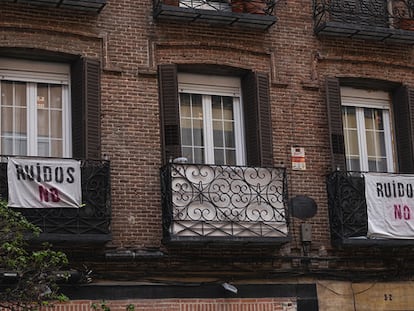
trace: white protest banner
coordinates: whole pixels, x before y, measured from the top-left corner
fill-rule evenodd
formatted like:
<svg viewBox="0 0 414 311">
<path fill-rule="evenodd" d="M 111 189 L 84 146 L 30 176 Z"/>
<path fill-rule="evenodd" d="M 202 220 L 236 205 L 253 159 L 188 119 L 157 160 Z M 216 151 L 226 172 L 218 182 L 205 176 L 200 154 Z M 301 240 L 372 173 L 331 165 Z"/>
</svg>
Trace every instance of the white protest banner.
<svg viewBox="0 0 414 311">
<path fill-rule="evenodd" d="M 404 239 L 414 239 L 414 175 L 381 174 L 377 173 L 364 173 L 365 181 L 365 190 L 368 218 L 368 237 L 373 238 Z"/>
<path fill-rule="evenodd" d="M 37 158 L 28 158 L 10 157 L 7 166 L 9 199 L 8 206 L 13 207 L 36 208 L 46 208 L 55 207 L 59 208 L 68 207 L 77 208 L 81 206 L 81 179 L 80 162 L 75 160 L 67 159 Z"/>
</svg>

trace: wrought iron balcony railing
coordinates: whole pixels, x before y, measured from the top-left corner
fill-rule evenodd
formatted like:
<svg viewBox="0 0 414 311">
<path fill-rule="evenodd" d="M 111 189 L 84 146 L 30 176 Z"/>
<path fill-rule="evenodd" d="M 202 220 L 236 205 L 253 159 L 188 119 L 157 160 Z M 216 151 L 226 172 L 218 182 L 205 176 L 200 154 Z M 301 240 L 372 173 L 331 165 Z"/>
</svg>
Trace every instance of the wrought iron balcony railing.
<svg viewBox="0 0 414 311">
<path fill-rule="evenodd" d="M 37 6 L 44 6 L 60 8 L 66 9 L 70 9 L 89 12 L 98 13 L 103 9 L 106 4 L 107 0 L 81 0 L 83 1 L 75 0 L 0 0 L 0 2 L 4 2 L 25 3 Z"/>
<path fill-rule="evenodd" d="M 329 209 L 331 240 L 334 245 L 341 246 L 365 246 L 369 245 L 386 246 L 414 245 L 414 239 L 410 240 L 380 239 L 371 239 L 367 238 L 368 224 L 368 219 L 367 206 L 365 196 L 365 183 L 363 175 L 357 172 L 351 172 L 335 171 L 327 176 L 328 207 Z"/>
<path fill-rule="evenodd" d="M 370 0 L 313 0 L 314 20 L 314 30 L 317 35 L 326 36 L 332 36 L 353 37 L 362 39 L 366 39 L 414 44 L 414 2 L 411 0 L 378 0 L 374 1 Z"/>
<path fill-rule="evenodd" d="M 275 3 L 279 0 L 154 0 L 154 17 L 159 20 L 173 20 L 188 23 L 203 22 L 211 25 L 247 27 L 247 28 L 266 29 L 273 25 L 276 21 L 274 14 Z"/>
<path fill-rule="evenodd" d="M 161 169 L 161 174 L 163 201 L 163 217 L 164 237 L 166 242 L 196 242 L 205 243 L 210 242 L 231 243 L 236 242 L 267 243 L 275 245 L 289 241 L 288 226 L 288 219 L 285 208 L 287 196 L 286 183 L 286 173 L 284 168 L 263 168 L 205 165 L 181 164 L 169 164 Z"/>
<path fill-rule="evenodd" d="M 92 243 L 97 242 L 106 242 L 111 239 L 110 222 L 111 218 L 110 181 L 110 165 L 109 161 L 88 160 L 81 160 L 81 180 L 82 198 L 83 206 L 79 208 L 14 208 L 20 212 L 32 223 L 41 228 L 42 232 L 40 238 L 41 240 L 57 242 L 68 241 Z M 0 162 L 0 192 L 1 198 L 7 200 L 8 196 L 7 162 Z"/>
</svg>

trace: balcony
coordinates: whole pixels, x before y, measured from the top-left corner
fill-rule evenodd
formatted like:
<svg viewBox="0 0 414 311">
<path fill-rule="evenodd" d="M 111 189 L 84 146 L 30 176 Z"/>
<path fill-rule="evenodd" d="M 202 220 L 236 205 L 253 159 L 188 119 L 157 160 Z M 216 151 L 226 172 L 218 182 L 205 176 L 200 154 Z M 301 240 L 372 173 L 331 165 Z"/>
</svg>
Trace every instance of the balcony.
<svg viewBox="0 0 414 311">
<path fill-rule="evenodd" d="M 253 29 L 266 30 L 276 22 L 276 18 L 273 14 L 275 5 L 277 0 L 154 0 L 154 18 L 160 21 L 164 20 L 175 21 L 187 24 L 190 23 L 205 23 L 217 26 L 228 26 L 248 28 Z"/>
<path fill-rule="evenodd" d="M 81 180 L 82 198 L 83 206 L 79 208 L 14 208 L 20 212 L 32 223 L 41 228 L 42 232 L 39 239 L 43 241 L 56 242 L 64 242 L 68 241 L 80 243 L 104 243 L 111 239 L 110 225 L 111 215 L 110 192 L 110 165 L 108 161 L 83 160 L 81 163 Z M 8 190 L 7 163 L 0 161 L 0 194 L 2 199 L 8 200 Z"/>
<path fill-rule="evenodd" d="M 393 43 L 414 44 L 414 25 L 414 15 L 414 6 L 410 0 L 379 0 L 375 1 L 367 0 L 313 0 L 313 7 L 314 29 L 315 34 L 321 37 L 325 36 L 332 37 L 345 37 L 349 38 L 373 40 Z"/>
<path fill-rule="evenodd" d="M 344 247 L 349 246 L 353 247 L 360 246 L 376 246 L 381 247 L 406 246 L 414 246 L 414 231 L 412 239 L 392 239 L 368 238 L 368 220 L 367 205 L 365 195 L 365 183 L 364 178 L 360 173 L 336 171 L 328 175 L 327 180 L 328 203 L 330 222 L 331 240 L 333 245 Z"/>
<path fill-rule="evenodd" d="M 279 245 L 290 240 L 288 232 L 288 221 L 285 208 L 287 196 L 286 183 L 286 173 L 284 168 L 263 168 L 185 164 L 169 164 L 161 169 L 164 242 L 172 244 L 177 243 L 184 244 L 188 243 L 253 244 Z"/>
<path fill-rule="evenodd" d="M 106 4 L 107 0 L 0 0 L 0 2 L 4 2 L 23 3 L 30 4 L 36 6 L 42 6 L 51 7 L 89 12 L 96 13 L 100 13 Z"/>
</svg>

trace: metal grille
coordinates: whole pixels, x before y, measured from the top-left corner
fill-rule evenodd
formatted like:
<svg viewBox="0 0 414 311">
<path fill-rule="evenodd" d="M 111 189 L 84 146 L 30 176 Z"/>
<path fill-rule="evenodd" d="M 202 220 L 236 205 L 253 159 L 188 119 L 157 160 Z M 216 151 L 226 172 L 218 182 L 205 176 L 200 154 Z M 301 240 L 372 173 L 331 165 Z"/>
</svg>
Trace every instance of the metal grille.
<svg viewBox="0 0 414 311">
<path fill-rule="evenodd" d="M 288 225 L 285 207 L 287 194 L 286 187 L 286 174 L 284 168 L 260 168 L 232 166 L 200 165 L 184 164 L 169 164 L 161 170 L 162 179 L 164 235 L 169 239 L 180 238 L 200 241 L 209 240 L 256 240 L 271 238 L 288 238 Z"/>
<path fill-rule="evenodd" d="M 314 17 L 317 28 L 322 22 L 335 21 L 349 23 L 358 23 L 363 25 L 367 25 L 381 27 L 393 27 L 398 28 L 398 21 L 402 18 L 414 18 L 414 1 L 410 0 L 313 0 L 314 12 Z"/>
<path fill-rule="evenodd" d="M 40 6 L 56 7 L 60 8 L 77 10 L 90 12 L 99 13 L 103 9 L 106 4 L 106 0 L 0 0 L 0 2 L 8 2 L 21 3 L 25 3 L 33 5 Z"/>
<path fill-rule="evenodd" d="M 110 165 L 108 161 L 88 160 L 81 160 L 82 190 L 82 201 L 84 205 L 80 208 L 46 208 L 42 209 L 36 208 L 15 208 L 20 212 L 31 222 L 42 229 L 42 238 L 46 240 L 65 240 L 69 239 L 78 240 L 88 240 L 97 241 L 109 239 L 110 231 L 111 208 L 110 199 Z M 8 200 L 7 167 L 7 163 L 1 161 L 0 166 L 0 194 L 3 199 Z"/>
<path fill-rule="evenodd" d="M 367 237 L 367 210 L 365 198 L 365 185 L 363 177 L 358 173 L 336 171 L 327 176 L 327 182 L 328 200 L 331 231 L 331 236 L 333 240 L 338 240 L 355 237 Z"/>
</svg>

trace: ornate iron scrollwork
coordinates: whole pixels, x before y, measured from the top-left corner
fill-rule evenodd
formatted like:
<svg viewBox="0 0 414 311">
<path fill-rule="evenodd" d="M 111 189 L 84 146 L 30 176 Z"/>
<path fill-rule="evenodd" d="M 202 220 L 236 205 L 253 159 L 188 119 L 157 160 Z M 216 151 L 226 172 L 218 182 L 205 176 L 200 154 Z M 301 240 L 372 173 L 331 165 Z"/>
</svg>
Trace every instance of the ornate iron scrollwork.
<svg viewBox="0 0 414 311">
<path fill-rule="evenodd" d="M 327 176 L 327 182 L 328 200 L 332 240 L 338 240 L 356 237 L 366 237 L 367 233 L 367 210 L 365 198 L 365 186 L 363 177 L 361 174 L 349 172 L 336 171 Z"/>
<path fill-rule="evenodd" d="M 167 235 L 189 237 L 276 237 L 287 236 L 287 219 L 285 207 L 286 199 L 286 185 L 285 168 L 261 168 L 230 166 L 179 164 L 170 164 L 162 169 L 164 220 L 164 230 Z"/>
</svg>

